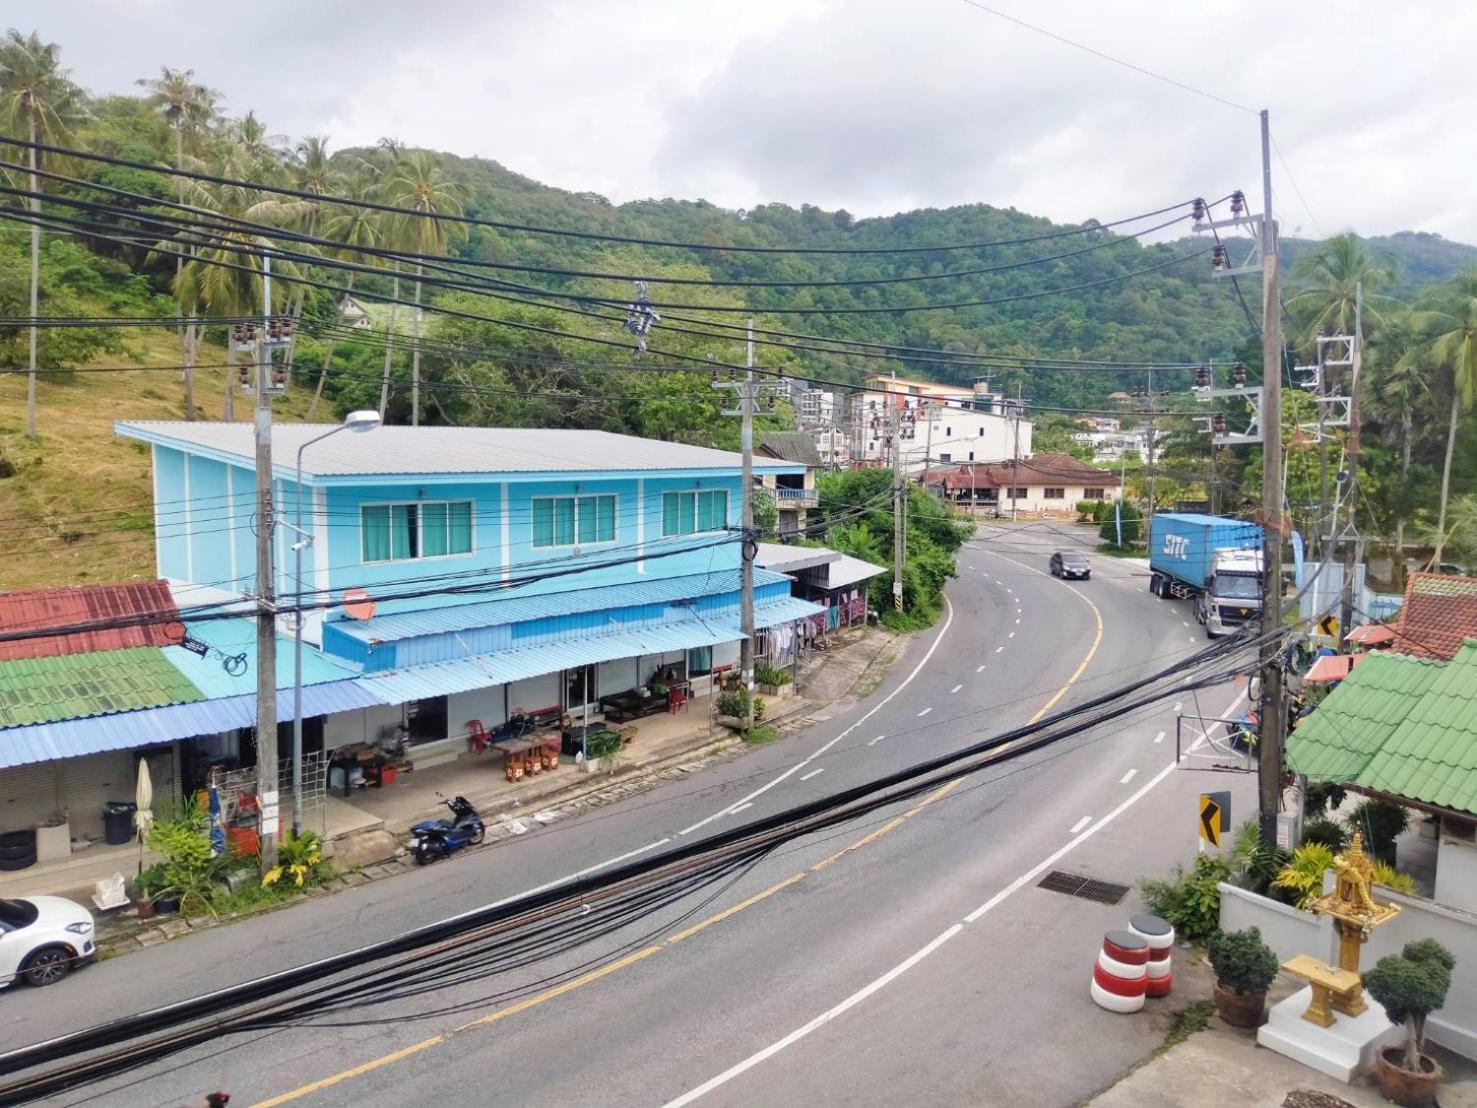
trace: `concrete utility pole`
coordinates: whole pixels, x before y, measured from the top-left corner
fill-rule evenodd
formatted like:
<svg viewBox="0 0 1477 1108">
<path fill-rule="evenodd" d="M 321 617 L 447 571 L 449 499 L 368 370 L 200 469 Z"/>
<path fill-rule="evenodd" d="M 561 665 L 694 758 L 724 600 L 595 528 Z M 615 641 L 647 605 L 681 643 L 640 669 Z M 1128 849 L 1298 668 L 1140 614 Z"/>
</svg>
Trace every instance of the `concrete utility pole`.
<svg viewBox="0 0 1477 1108">
<path fill-rule="evenodd" d="M 1350 354 L 1351 359 L 1349 429 L 1346 449 L 1348 472 L 1346 492 L 1349 507 L 1348 530 L 1345 538 L 1343 587 L 1341 599 L 1339 634 L 1345 638 L 1351 629 L 1354 616 L 1354 573 L 1360 557 L 1362 544 L 1357 530 L 1358 476 L 1360 453 L 1359 377 L 1362 359 L 1362 281 L 1356 284 L 1356 302 L 1355 325 Z M 1403 557 L 1403 550 L 1398 556 Z"/>
<path fill-rule="evenodd" d="M 894 567 L 893 598 L 895 611 L 901 612 L 903 607 L 903 580 L 905 557 L 905 522 L 904 518 L 906 490 L 902 472 L 901 433 L 901 412 L 894 402 L 892 393 L 886 393 L 887 401 L 890 407 L 888 428 L 891 439 L 891 455 L 893 475 L 894 519 Z"/>
<path fill-rule="evenodd" d="M 271 349 L 268 331 L 271 317 L 270 255 L 263 254 L 263 323 L 258 348 L 254 421 L 256 498 L 257 676 L 257 750 L 258 784 L 261 813 L 260 838 L 260 862 L 263 872 L 275 865 L 277 852 L 278 786 L 276 675 L 276 614 L 273 548 L 274 527 L 271 392 Z"/>
<path fill-rule="evenodd" d="M 753 367 L 754 361 L 753 322 L 750 318 L 747 329 L 745 378 L 741 392 L 741 440 L 742 462 L 741 519 L 743 534 L 741 549 L 741 677 L 748 694 L 747 705 L 746 732 L 754 726 L 754 559 L 757 544 L 753 536 L 753 412 L 755 404 Z"/>
<path fill-rule="evenodd" d="M 1156 424 L 1155 401 L 1153 382 L 1153 370 L 1149 368 L 1147 386 L 1148 435 L 1146 447 L 1146 457 L 1148 481 L 1147 486 L 1147 509 L 1143 531 L 1146 536 L 1149 532 L 1155 511 L 1156 475 L 1155 459 L 1156 439 Z"/>
<path fill-rule="evenodd" d="M 1014 523 L 1017 519 L 1018 489 L 1018 469 L 1020 462 L 1019 433 L 1019 427 L 1021 412 L 1021 386 L 1018 384 L 1016 403 L 1013 409 L 1013 458 L 1011 488 L 1011 518 Z"/>
<path fill-rule="evenodd" d="M 1262 628 L 1258 785 L 1260 830 L 1265 844 L 1275 844 L 1282 793 L 1283 753 L 1287 716 L 1280 658 L 1283 635 L 1282 596 L 1282 529 L 1283 525 L 1281 391 L 1282 335 L 1276 226 L 1274 222 L 1270 162 L 1269 114 L 1265 109 L 1260 114 L 1264 209 L 1260 231 L 1263 274 L 1263 473 L 1262 504 L 1264 535 L 1264 590 Z"/>
</svg>

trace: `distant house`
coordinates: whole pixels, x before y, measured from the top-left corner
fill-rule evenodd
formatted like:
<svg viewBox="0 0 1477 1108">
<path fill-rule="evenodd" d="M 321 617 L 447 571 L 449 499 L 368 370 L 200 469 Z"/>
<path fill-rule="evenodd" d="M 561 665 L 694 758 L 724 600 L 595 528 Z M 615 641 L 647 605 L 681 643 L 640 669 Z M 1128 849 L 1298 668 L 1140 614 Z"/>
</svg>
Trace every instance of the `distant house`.
<svg viewBox="0 0 1477 1108">
<path fill-rule="evenodd" d="M 339 313 L 340 319 L 356 330 L 362 330 L 371 329 L 373 322 L 369 310 L 355 298 L 346 294 L 340 304 Z"/>
<path fill-rule="evenodd" d="M 1430 573 L 1415 573 L 1409 577 L 1403 602 L 1395 628 L 1395 639 L 1392 649 L 1405 654 L 1448 661 L 1455 657 L 1466 639 L 1477 637 L 1477 578 Z"/>
<path fill-rule="evenodd" d="M 1069 455 L 1060 453 L 1038 453 L 1018 463 L 1002 462 L 963 466 L 925 475 L 925 485 L 938 491 L 947 501 L 986 512 L 1020 512 L 1066 518 L 1074 515 L 1077 501 L 1116 500 L 1121 496 L 1121 483 L 1117 474 L 1097 468 Z"/>
<path fill-rule="evenodd" d="M 755 451 L 756 457 L 763 457 L 803 467 L 803 473 L 767 474 L 761 480 L 774 498 L 778 514 L 777 530 L 781 538 L 791 538 L 803 533 L 807 511 L 818 506 L 817 476 L 824 465 L 813 434 L 806 431 L 764 432 Z"/>
</svg>

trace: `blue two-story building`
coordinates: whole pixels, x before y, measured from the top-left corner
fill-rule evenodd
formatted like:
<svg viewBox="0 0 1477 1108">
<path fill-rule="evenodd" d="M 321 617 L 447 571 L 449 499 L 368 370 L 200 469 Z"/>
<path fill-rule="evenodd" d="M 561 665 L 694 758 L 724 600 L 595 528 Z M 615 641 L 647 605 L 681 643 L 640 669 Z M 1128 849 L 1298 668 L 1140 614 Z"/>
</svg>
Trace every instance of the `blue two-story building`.
<svg viewBox="0 0 1477 1108">
<path fill-rule="evenodd" d="M 711 674 L 735 663 L 740 643 L 740 456 L 706 448 L 583 430 L 383 427 L 366 434 L 323 436 L 331 426 L 290 424 L 274 427 L 275 589 L 284 606 L 306 608 L 301 630 L 318 674 L 307 733 L 309 751 L 380 739 L 394 731 L 408 737 L 417 766 L 464 751 L 470 720 L 490 731 L 514 714 L 551 711 L 589 719 L 609 697 L 648 685 L 658 671 L 700 697 L 711 689 Z M 223 645 L 211 657 L 247 656 L 239 681 L 247 692 L 256 657 L 247 619 L 219 620 L 220 605 L 255 593 L 257 527 L 252 427 L 243 423 L 121 422 L 116 433 L 149 444 L 152 452 L 158 577 L 169 581 L 191 639 Z M 755 570 L 756 623 L 774 649 L 784 649 L 797 625 L 822 609 L 791 597 L 788 577 Z M 756 478 L 801 474 L 802 466 L 757 458 Z M 296 621 L 287 615 L 279 627 L 279 656 L 290 654 Z M 200 745 L 201 756 L 230 756 L 228 737 Z M 302 579 L 294 573 L 301 543 Z M 302 484 L 295 478 L 301 448 Z"/>
</svg>

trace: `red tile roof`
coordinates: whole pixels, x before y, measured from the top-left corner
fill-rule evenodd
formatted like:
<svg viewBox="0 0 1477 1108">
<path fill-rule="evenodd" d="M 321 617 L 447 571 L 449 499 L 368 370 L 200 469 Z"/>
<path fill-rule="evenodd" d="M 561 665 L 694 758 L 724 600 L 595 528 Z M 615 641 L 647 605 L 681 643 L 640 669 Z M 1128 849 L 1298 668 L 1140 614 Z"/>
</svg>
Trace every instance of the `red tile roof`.
<svg viewBox="0 0 1477 1108">
<path fill-rule="evenodd" d="M 929 472 L 925 478 L 928 484 L 951 488 L 1021 488 L 1055 486 L 1116 487 L 1121 483 L 1117 474 L 1097 468 L 1065 453 L 1037 453 L 1017 464 L 1006 462 L 964 464 L 953 470 Z"/>
<path fill-rule="evenodd" d="M 1395 650 L 1406 654 L 1449 661 L 1457 654 L 1466 638 L 1477 638 L 1477 578 L 1430 573 L 1416 573 L 1410 577 L 1396 627 Z"/>
<path fill-rule="evenodd" d="M 144 625 L 94 629 L 63 634 L 0 641 L 0 661 L 58 656 L 134 647 L 169 645 L 178 640 L 177 628 L 171 629 L 180 617 L 167 581 L 154 581 L 49 589 L 21 590 L 0 595 L 0 635 L 154 616 L 159 618 Z"/>
</svg>

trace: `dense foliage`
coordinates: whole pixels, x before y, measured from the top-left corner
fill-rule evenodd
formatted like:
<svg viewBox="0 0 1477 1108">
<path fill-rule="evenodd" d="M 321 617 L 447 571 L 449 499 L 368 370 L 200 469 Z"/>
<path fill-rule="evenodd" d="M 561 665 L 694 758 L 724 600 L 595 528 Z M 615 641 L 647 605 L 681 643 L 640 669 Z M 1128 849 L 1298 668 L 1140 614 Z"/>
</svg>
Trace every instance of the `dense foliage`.
<svg viewBox="0 0 1477 1108">
<path fill-rule="evenodd" d="M 1389 955 L 1381 959 L 1364 975 L 1363 982 L 1370 995 L 1382 1006 L 1391 1022 L 1405 1027 L 1405 1069 L 1420 1073 L 1420 1055 L 1424 1048 L 1425 1025 L 1430 1013 L 1444 1006 L 1456 960 L 1447 949 L 1434 940 L 1427 939 L 1408 943 L 1399 955 Z"/>
<path fill-rule="evenodd" d="M 1240 995 L 1264 994 L 1275 979 L 1279 969 L 1279 963 L 1275 953 L 1262 941 L 1258 927 L 1251 927 L 1238 932 L 1218 932 L 1209 940 L 1208 956 L 1220 987 Z"/>
</svg>

